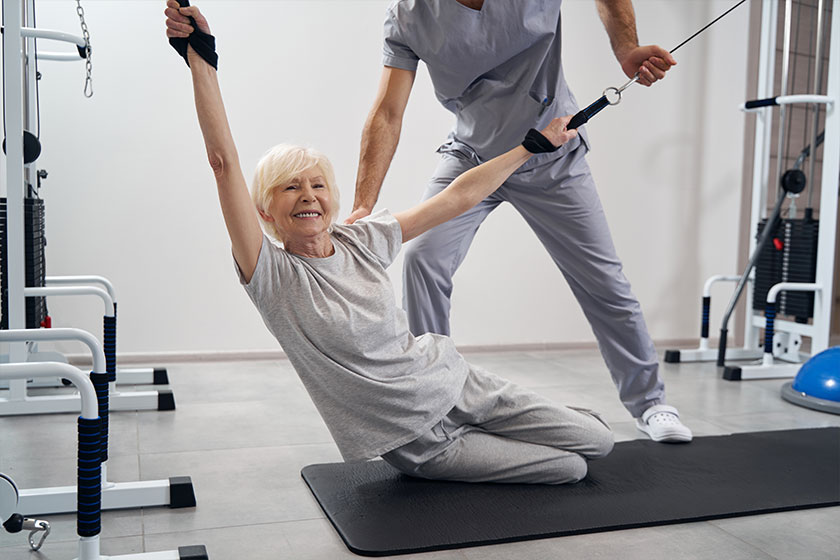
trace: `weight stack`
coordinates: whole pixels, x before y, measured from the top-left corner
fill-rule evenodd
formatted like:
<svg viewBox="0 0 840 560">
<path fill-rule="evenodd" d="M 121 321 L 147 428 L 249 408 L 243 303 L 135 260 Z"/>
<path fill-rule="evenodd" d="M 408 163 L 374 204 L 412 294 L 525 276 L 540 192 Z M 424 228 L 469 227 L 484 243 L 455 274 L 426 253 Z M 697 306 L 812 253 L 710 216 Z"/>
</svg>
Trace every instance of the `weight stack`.
<svg viewBox="0 0 840 560">
<path fill-rule="evenodd" d="M 784 219 L 778 221 L 777 226 L 768 242 L 758 257 L 756 265 L 753 309 L 761 312 L 765 310 L 767 294 L 773 285 L 783 282 L 814 283 L 816 276 L 817 252 L 819 221 L 812 219 Z M 777 297 L 777 313 L 781 315 L 794 316 L 798 322 L 804 322 L 813 317 L 814 299 L 814 292 L 783 292 Z M 758 226 L 757 238 L 768 224 L 763 219 Z"/>
<path fill-rule="evenodd" d="M 25 287 L 43 287 L 45 283 L 46 268 L 45 261 L 45 249 L 46 242 L 44 233 L 45 225 L 43 199 L 27 198 L 24 205 L 25 273 Z M 9 308 L 8 293 L 8 248 L 7 203 L 6 198 L 0 198 L 0 249 L 3 253 L 0 257 L 0 287 L 2 291 L 2 320 L 0 320 L 0 329 L 9 329 L 8 312 Z M 47 316 L 46 297 L 30 297 L 25 299 L 26 311 L 26 328 L 39 328 Z"/>
</svg>

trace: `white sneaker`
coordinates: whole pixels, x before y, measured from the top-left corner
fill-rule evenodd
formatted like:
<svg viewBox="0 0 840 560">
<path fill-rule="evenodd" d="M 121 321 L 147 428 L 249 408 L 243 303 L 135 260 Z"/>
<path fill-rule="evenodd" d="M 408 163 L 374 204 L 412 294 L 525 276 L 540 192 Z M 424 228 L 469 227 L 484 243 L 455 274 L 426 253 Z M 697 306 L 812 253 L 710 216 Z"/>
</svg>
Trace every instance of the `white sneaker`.
<svg viewBox="0 0 840 560">
<path fill-rule="evenodd" d="M 691 430 L 680 421 L 679 414 L 676 408 L 666 405 L 654 405 L 646 410 L 640 418 L 636 420 L 637 428 L 648 435 L 653 441 L 660 442 L 690 442 L 693 436 Z"/>
</svg>

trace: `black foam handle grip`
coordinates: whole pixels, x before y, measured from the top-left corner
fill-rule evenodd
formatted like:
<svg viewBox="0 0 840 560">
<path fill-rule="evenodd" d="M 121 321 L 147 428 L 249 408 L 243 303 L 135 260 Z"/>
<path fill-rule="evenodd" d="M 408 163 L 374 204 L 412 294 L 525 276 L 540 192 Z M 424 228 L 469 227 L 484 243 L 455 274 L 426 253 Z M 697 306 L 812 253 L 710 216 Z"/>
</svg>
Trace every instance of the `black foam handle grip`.
<svg viewBox="0 0 840 560">
<path fill-rule="evenodd" d="M 756 100 L 747 101 L 745 104 L 745 109 L 752 109 L 769 106 L 773 106 L 778 105 L 776 97 L 771 98 Z"/>
<path fill-rule="evenodd" d="M 576 113 L 567 125 L 567 130 L 577 129 L 580 126 L 588 122 L 588 118 L 584 110 L 580 110 L 577 114 Z"/>
<path fill-rule="evenodd" d="M 610 104 L 605 95 L 604 95 L 588 106 L 577 113 L 571 120 L 567 126 L 567 130 L 575 129 L 584 124 L 595 115 Z"/>
</svg>

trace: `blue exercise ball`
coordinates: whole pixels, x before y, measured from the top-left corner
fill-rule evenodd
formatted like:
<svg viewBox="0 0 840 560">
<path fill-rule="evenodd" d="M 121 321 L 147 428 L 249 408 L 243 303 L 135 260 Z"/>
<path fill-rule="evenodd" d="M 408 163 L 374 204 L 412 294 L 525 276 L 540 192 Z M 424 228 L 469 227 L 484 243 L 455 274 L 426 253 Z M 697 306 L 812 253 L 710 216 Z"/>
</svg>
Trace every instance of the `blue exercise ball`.
<svg viewBox="0 0 840 560">
<path fill-rule="evenodd" d="M 814 356 L 803 365 L 794 380 L 792 386 L 794 390 L 815 398 L 831 401 L 840 402 L 840 347 L 832 347 Z"/>
</svg>

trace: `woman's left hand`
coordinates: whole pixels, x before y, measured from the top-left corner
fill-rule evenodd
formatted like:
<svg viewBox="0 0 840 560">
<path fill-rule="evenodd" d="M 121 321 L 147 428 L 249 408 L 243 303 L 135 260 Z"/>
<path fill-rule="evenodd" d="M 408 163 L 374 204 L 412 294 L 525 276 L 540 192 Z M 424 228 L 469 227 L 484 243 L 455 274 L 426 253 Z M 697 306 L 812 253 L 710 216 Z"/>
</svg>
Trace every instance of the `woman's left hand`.
<svg viewBox="0 0 840 560">
<path fill-rule="evenodd" d="M 566 128 L 572 117 L 571 115 L 553 119 L 541 132 L 554 146 L 558 147 L 564 144 L 573 138 L 577 136 L 577 129 L 567 130 Z"/>
<path fill-rule="evenodd" d="M 166 22 L 166 35 L 170 38 L 187 38 L 195 30 L 190 23 L 190 16 L 194 19 L 199 30 L 210 35 L 210 30 L 208 22 L 196 6 L 190 6 L 182 8 L 176 0 L 167 0 L 167 6 L 164 13 L 167 17 Z"/>
</svg>

